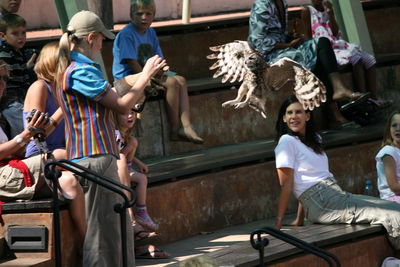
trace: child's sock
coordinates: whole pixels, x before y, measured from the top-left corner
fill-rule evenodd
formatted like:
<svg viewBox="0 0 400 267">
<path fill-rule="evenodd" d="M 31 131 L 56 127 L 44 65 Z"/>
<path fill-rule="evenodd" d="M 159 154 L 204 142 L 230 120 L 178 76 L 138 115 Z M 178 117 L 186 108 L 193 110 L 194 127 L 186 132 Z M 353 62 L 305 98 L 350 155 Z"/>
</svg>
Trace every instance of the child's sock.
<svg viewBox="0 0 400 267">
<path fill-rule="evenodd" d="M 158 227 L 157 226 L 153 221 L 147 212 L 147 208 L 146 205 L 136 205 L 136 210 L 135 215 L 136 213 L 136 218 L 139 222 L 140 223 L 149 228 L 154 230 Z"/>
</svg>

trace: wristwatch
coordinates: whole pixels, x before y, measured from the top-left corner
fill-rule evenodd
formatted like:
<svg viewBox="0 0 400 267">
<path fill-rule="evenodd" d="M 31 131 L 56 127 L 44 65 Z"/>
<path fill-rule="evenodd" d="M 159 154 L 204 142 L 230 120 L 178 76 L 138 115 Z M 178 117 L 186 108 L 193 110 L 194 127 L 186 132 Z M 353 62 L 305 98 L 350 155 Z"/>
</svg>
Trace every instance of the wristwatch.
<svg viewBox="0 0 400 267">
<path fill-rule="evenodd" d="M 23 138 L 21 136 L 17 135 L 14 137 L 14 139 L 18 145 L 21 145 L 19 146 L 23 147 L 27 144 Z"/>
</svg>

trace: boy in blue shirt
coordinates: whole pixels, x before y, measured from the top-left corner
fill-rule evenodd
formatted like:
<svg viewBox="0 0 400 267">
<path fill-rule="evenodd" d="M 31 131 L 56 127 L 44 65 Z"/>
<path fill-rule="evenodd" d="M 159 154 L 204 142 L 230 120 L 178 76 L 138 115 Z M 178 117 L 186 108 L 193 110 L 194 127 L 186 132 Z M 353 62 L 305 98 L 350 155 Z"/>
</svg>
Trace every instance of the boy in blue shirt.
<svg viewBox="0 0 400 267">
<path fill-rule="evenodd" d="M 113 65 L 113 75 L 115 80 L 119 80 L 128 75 L 141 72 L 144 65 L 148 58 L 155 55 L 163 56 L 156 33 L 153 28 L 150 27 L 154 19 L 156 9 L 154 0 L 136 0 L 131 2 L 130 14 L 131 18 L 131 23 L 124 27 L 117 36 L 114 42 L 113 53 L 114 58 Z M 187 90 L 186 78 L 171 72 L 166 72 L 167 78 L 163 85 L 165 86 L 166 90 L 167 113 L 171 128 L 170 139 L 174 141 L 188 141 L 199 144 L 203 143 L 203 139 L 199 137 L 192 127 L 190 120 L 189 101 Z"/>
</svg>

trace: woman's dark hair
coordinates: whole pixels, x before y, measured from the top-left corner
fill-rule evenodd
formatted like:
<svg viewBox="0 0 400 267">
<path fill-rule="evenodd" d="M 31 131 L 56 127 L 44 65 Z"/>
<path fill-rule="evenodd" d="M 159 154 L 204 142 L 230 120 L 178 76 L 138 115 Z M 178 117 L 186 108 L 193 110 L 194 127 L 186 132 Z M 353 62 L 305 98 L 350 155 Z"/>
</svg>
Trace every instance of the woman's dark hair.
<svg viewBox="0 0 400 267">
<path fill-rule="evenodd" d="M 310 114 L 310 119 L 306 123 L 306 133 L 304 137 L 298 133 L 291 131 L 283 120 L 286 110 L 291 104 L 299 102 L 295 95 L 291 95 L 283 102 L 281 106 L 278 114 L 278 118 L 276 122 L 276 141 L 278 141 L 282 135 L 287 134 L 299 137 L 302 143 L 311 148 L 315 153 L 322 154 L 323 150 L 322 144 L 319 136 L 314 129 L 312 113 L 308 110 L 305 111 Z"/>
</svg>

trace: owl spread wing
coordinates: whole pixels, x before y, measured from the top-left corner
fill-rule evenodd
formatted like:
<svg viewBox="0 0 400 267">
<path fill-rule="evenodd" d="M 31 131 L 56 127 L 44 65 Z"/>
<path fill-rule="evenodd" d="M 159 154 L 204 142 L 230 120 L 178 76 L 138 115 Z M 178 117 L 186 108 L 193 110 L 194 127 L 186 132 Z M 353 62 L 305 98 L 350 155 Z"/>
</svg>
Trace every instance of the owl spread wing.
<svg viewBox="0 0 400 267">
<path fill-rule="evenodd" d="M 293 84 L 292 86 L 295 94 L 299 101 L 303 106 L 304 109 L 312 110 L 316 107 L 319 107 L 322 103 L 326 101 L 326 89 L 322 82 L 317 78 L 315 74 L 308 70 L 298 63 L 288 58 L 283 58 L 268 67 L 267 81 L 274 90 L 278 90 L 283 87 L 284 84 L 289 82 Z"/>
<path fill-rule="evenodd" d="M 206 57 L 209 59 L 214 59 L 218 60 L 209 68 L 212 70 L 217 69 L 213 77 L 216 78 L 222 76 L 222 82 L 242 82 L 236 98 L 232 100 L 222 103 L 222 107 L 231 106 L 238 108 L 249 106 L 259 112 L 266 119 L 266 107 L 268 100 L 268 95 L 282 88 L 291 88 L 302 105 L 306 109 L 312 110 L 326 100 L 326 89 L 320 80 L 311 72 L 306 69 L 296 62 L 288 58 L 284 58 L 271 65 L 266 64 L 260 55 L 252 49 L 246 41 L 236 41 L 219 46 L 209 47 L 214 53 Z"/>
<path fill-rule="evenodd" d="M 213 77 L 216 78 L 222 76 L 222 82 L 224 83 L 229 80 L 232 83 L 236 81 L 242 82 L 247 71 L 245 64 L 245 54 L 251 52 L 252 50 L 246 41 L 235 41 L 233 42 L 218 46 L 210 47 L 210 50 L 214 52 L 206 58 L 210 59 L 218 59 L 210 68 L 210 70 L 217 69 Z"/>
</svg>

